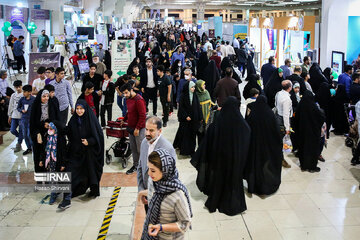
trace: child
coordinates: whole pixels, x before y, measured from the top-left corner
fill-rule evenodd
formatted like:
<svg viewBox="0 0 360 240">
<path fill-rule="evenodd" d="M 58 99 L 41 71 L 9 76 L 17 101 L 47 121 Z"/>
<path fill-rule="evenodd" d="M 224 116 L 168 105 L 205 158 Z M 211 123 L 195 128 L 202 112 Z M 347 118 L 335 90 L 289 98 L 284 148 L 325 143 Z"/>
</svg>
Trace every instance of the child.
<svg viewBox="0 0 360 240">
<path fill-rule="evenodd" d="M 101 103 L 100 101 L 101 107 L 100 113 L 101 119 L 101 126 L 104 127 L 106 126 L 105 117 L 105 113 L 107 110 L 108 119 L 106 120 L 111 121 L 112 117 L 112 106 L 114 101 L 115 87 L 114 83 L 111 81 L 112 71 L 110 70 L 106 70 L 103 75 L 104 79 L 102 83 L 102 90 Z"/>
<path fill-rule="evenodd" d="M 74 80 L 77 81 L 80 76 L 80 72 L 78 64 L 78 60 L 80 60 L 79 54 L 80 55 L 79 51 L 75 51 L 73 56 L 69 59 L 70 62 L 73 66 L 74 70 Z"/>
<path fill-rule="evenodd" d="M 127 112 L 126 98 L 124 97 L 120 90 L 121 87 L 129 81 L 129 76 L 125 74 L 125 75 L 122 76 L 118 78 L 115 84 L 115 88 L 118 94 L 117 99 L 117 103 L 119 107 L 122 111 L 122 115 L 124 118 Z"/>
<path fill-rule="evenodd" d="M 84 88 L 85 88 L 83 92 L 79 97 L 78 99 L 84 99 L 97 117 L 99 117 L 99 106 L 100 98 L 98 94 L 94 91 L 94 84 L 91 82 L 86 82 Z"/>
<path fill-rule="evenodd" d="M 246 112 L 245 119 L 247 119 L 251 112 L 253 106 L 256 100 L 260 93 L 258 89 L 254 88 L 253 88 L 251 89 L 250 90 L 250 95 L 251 97 L 245 100 L 247 101 L 245 101 L 246 107 Z"/>
<path fill-rule="evenodd" d="M 25 142 L 27 146 L 27 150 L 22 155 L 26 155 L 32 152 L 32 142 L 30 136 L 30 121 L 31 107 L 35 99 L 35 97 L 31 95 L 32 91 L 32 86 L 30 85 L 26 85 L 22 87 L 23 91 L 23 96 L 24 97 L 20 98 L 17 108 L 17 111 L 21 112 L 22 114 L 20 122 L 20 126 L 23 138 L 25 139 Z"/>
<path fill-rule="evenodd" d="M 47 68 L 45 73 L 46 77 L 47 77 L 45 81 L 45 85 L 48 85 L 51 81 L 55 80 L 56 76 L 55 78 L 55 71 L 54 67 L 51 67 Z"/>
<path fill-rule="evenodd" d="M 325 121 L 321 129 L 320 147 L 319 150 L 320 154 L 319 155 L 318 160 L 322 162 L 325 162 L 325 160 L 322 155 L 323 148 L 324 146 L 327 147 L 327 142 L 326 138 L 327 128 L 326 122 Z"/>
<path fill-rule="evenodd" d="M 132 74 L 131 76 L 131 80 L 134 81 L 135 85 L 134 84 L 133 90 L 138 94 L 142 95 L 142 92 L 140 90 L 140 86 L 139 88 L 140 82 L 140 77 L 135 74 Z"/>
<path fill-rule="evenodd" d="M 17 80 L 13 83 L 14 89 L 15 87 L 16 92 L 11 95 L 8 111 L 9 120 L 8 121 L 11 126 L 10 132 L 19 139 L 18 140 L 18 141 L 15 148 L 14 149 L 14 153 L 19 152 L 21 149 L 21 145 L 23 138 L 22 132 L 20 126 L 21 115 L 23 115 L 17 109 L 18 104 L 20 100 L 23 96 L 22 89 L 22 81 L 18 80 Z M 19 131 L 17 131 L 18 125 L 19 127 Z"/>
<path fill-rule="evenodd" d="M 40 90 L 44 88 L 45 84 L 46 77 L 45 76 L 46 68 L 42 66 L 38 68 L 37 72 L 39 76 L 39 78 L 35 79 L 32 84 L 33 88 L 32 94 L 34 95 L 38 95 L 37 94 Z"/>
</svg>

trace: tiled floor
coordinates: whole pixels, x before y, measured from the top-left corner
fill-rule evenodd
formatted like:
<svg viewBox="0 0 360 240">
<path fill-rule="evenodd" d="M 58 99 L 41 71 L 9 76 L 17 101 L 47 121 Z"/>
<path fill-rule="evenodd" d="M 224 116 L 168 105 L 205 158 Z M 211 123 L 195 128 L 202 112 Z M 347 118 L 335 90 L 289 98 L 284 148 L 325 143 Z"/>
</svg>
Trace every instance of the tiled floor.
<svg viewBox="0 0 360 240">
<path fill-rule="evenodd" d="M 282 170 L 282 183 L 277 193 L 264 199 L 255 195 L 246 197 L 248 210 L 241 215 L 231 217 L 218 213 L 210 214 L 204 206 L 206 198 L 197 188 L 195 183 L 196 172 L 189 162 L 188 158 L 179 157 L 177 164 L 181 179 L 189 189 L 194 216 L 192 223 L 192 230 L 186 233 L 186 239 L 195 240 L 208 240 L 259 239 L 274 240 L 278 239 L 293 240 L 316 239 L 321 240 L 360 239 L 360 196 L 359 192 L 360 168 L 351 166 L 350 161 L 351 156 L 350 149 L 345 146 L 343 137 L 331 136 L 328 145 L 323 154 L 327 162 L 318 164 L 321 169 L 321 173 L 300 172 L 298 160 L 291 154 L 285 157 L 293 168 Z M 46 194 L 32 191 L 32 178 L 33 164 L 30 156 L 24 157 L 20 154 L 14 154 L 11 148 L 15 146 L 14 137 L 9 133 L 4 136 L 4 144 L 0 146 L 0 239 L 96 239 L 108 204 L 115 186 L 122 186 L 109 230 L 107 239 L 129 239 L 132 231 L 137 195 L 135 175 L 129 177 L 125 175 L 120 163 L 115 159 L 111 164 L 104 167 L 104 173 L 101 185 L 101 197 L 94 199 L 80 197 L 73 199 L 71 208 L 63 212 L 56 212 L 56 205 L 52 206 L 39 203 Z M 174 139 L 177 127 L 176 115 L 172 115 L 168 127 L 164 129 L 164 136 L 171 141 Z M 110 138 L 105 140 L 107 148 L 115 139 Z M 121 116 L 115 104 L 113 116 Z"/>
</svg>

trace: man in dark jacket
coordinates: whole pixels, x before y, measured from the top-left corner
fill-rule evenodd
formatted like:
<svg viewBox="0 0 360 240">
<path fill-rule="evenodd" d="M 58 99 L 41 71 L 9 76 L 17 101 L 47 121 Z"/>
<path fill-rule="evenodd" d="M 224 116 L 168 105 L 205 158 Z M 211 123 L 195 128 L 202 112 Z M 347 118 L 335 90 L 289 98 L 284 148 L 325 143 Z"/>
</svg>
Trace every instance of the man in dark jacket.
<svg viewBox="0 0 360 240">
<path fill-rule="evenodd" d="M 248 55 L 245 48 L 245 44 L 242 44 L 240 49 L 238 49 L 236 50 L 238 59 L 238 69 L 242 72 L 242 76 L 243 78 L 245 73 L 247 60 L 248 59 Z"/>
<path fill-rule="evenodd" d="M 148 107 L 149 101 L 150 99 L 153 103 L 153 115 L 156 116 L 157 110 L 157 100 L 158 82 L 158 78 L 157 71 L 155 67 L 153 67 L 153 63 L 151 58 L 147 58 L 146 61 L 146 68 L 141 71 L 140 74 L 140 87 L 143 94 L 144 99 L 146 103 L 146 109 L 147 113 L 149 111 Z"/>
<path fill-rule="evenodd" d="M 261 69 L 261 76 L 263 80 L 263 86 L 266 86 L 267 83 L 270 78 L 275 70 L 276 70 L 275 63 L 275 59 L 272 55 L 271 57 L 269 57 L 268 63 L 264 64 Z"/>
<path fill-rule="evenodd" d="M 214 95 L 217 99 L 217 103 L 221 108 L 229 96 L 234 96 L 240 101 L 241 101 L 241 97 L 238 85 L 238 82 L 232 78 L 233 71 L 231 67 L 227 67 L 225 71 L 226 76 L 222 79 L 218 81 L 214 90 Z"/>
<path fill-rule="evenodd" d="M 350 94 L 351 104 L 355 105 L 360 99 L 360 73 L 355 72 L 352 76 L 353 83 L 350 88 Z"/>
<path fill-rule="evenodd" d="M 303 95 L 306 90 L 307 90 L 306 87 L 304 79 L 300 77 L 302 70 L 300 66 L 296 66 L 294 69 L 294 73 L 286 78 L 291 81 L 293 85 L 297 82 L 300 84 L 300 95 Z"/>
</svg>

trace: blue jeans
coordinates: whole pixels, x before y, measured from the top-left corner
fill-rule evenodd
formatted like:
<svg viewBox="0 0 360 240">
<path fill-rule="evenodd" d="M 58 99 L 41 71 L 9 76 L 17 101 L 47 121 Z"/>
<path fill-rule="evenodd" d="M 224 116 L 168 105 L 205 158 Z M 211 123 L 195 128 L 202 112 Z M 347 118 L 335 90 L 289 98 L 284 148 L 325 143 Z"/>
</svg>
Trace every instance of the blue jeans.
<svg viewBox="0 0 360 240">
<path fill-rule="evenodd" d="M 79 76 L 80 76 L 80 72 L 79 67 L 78 65 L 73 65 L 74 71 L 74 79 L 75 81 L 78 80 Z"/>
<path fill-rule="evenodd" d="M 122 115 L 124 118 L 127 112 L 126 98 L 125 97 L 117 96 L 117 104 L 120 108 L 122 111 Z"/>
<path fill-rule="evenodd" d="M 20 123 L 20 119 L 11 119 L 11 127 L 10 132 L 15 136 L 18 138 L 18 144 L 21 144 L 23 140 L 23 135 L 21 129 Z M 19 131 L 17 131 L 17 129 L 19 126 Z"/>
<path fill-rule="evenodd" d="M 20 121 L 20 125 L 23 138 L 24 139 L 27 146 L 27 149 L 32 149 L 32 143 L 30 135 L 30 124 L 28 119 L 21 119 Z"/>
</svg>

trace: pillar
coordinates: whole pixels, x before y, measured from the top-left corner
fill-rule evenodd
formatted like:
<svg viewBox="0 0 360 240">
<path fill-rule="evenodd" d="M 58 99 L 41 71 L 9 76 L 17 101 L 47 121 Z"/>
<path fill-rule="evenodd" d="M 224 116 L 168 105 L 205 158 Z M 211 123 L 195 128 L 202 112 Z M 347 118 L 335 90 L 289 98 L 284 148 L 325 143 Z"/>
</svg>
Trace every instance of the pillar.
<svg viewBox="0 0 360 240">
<path fill-rule="evenodd" d="M 184 23 L 191 24 L 192 22 L 192 9 L 184 9 Z"/>
<path fill-rule="evenodd" d="M 205 7 L 204 3 L 200 3 L 199 5 L 198 3 L 197 10 L 197 19 L 199 20 L 203 20 L 205 19 L 204 14 L 205 10 L 204 5 Z"/>
<path fill-rule="evenodd" d="M 44 9 L 48 9 L 51 10 L 51 33 L 48 35 L 55 35 L 64 34 L 64 12 L 63 10 L 64 0 L 49 0 L 45 2 L 44 3 Z"/>
<path fill-rule="evenodd" d="M 347 46 L 348 24 L 348 16 L 359 16 L 359 13 L 354 12 L 350 13 L 354 8 L 356 4 L 360 5 L 359 3 L 354 3 L 358 0 L 344 0 L 340 1 L 336 0 L 322 0 L 322 19 L 321 23 L 320 46 L 320 64 L 323 69 L 327 67 L 331 66 L 331 59 L 332 51 L 337 51 L 344 52 L 346 57 Z"/>
<path fill-rule="evenodd" d="M 164 18 L 168 17 L 168 10 L 167 7 L 164 11 Z"/>
</svg>

